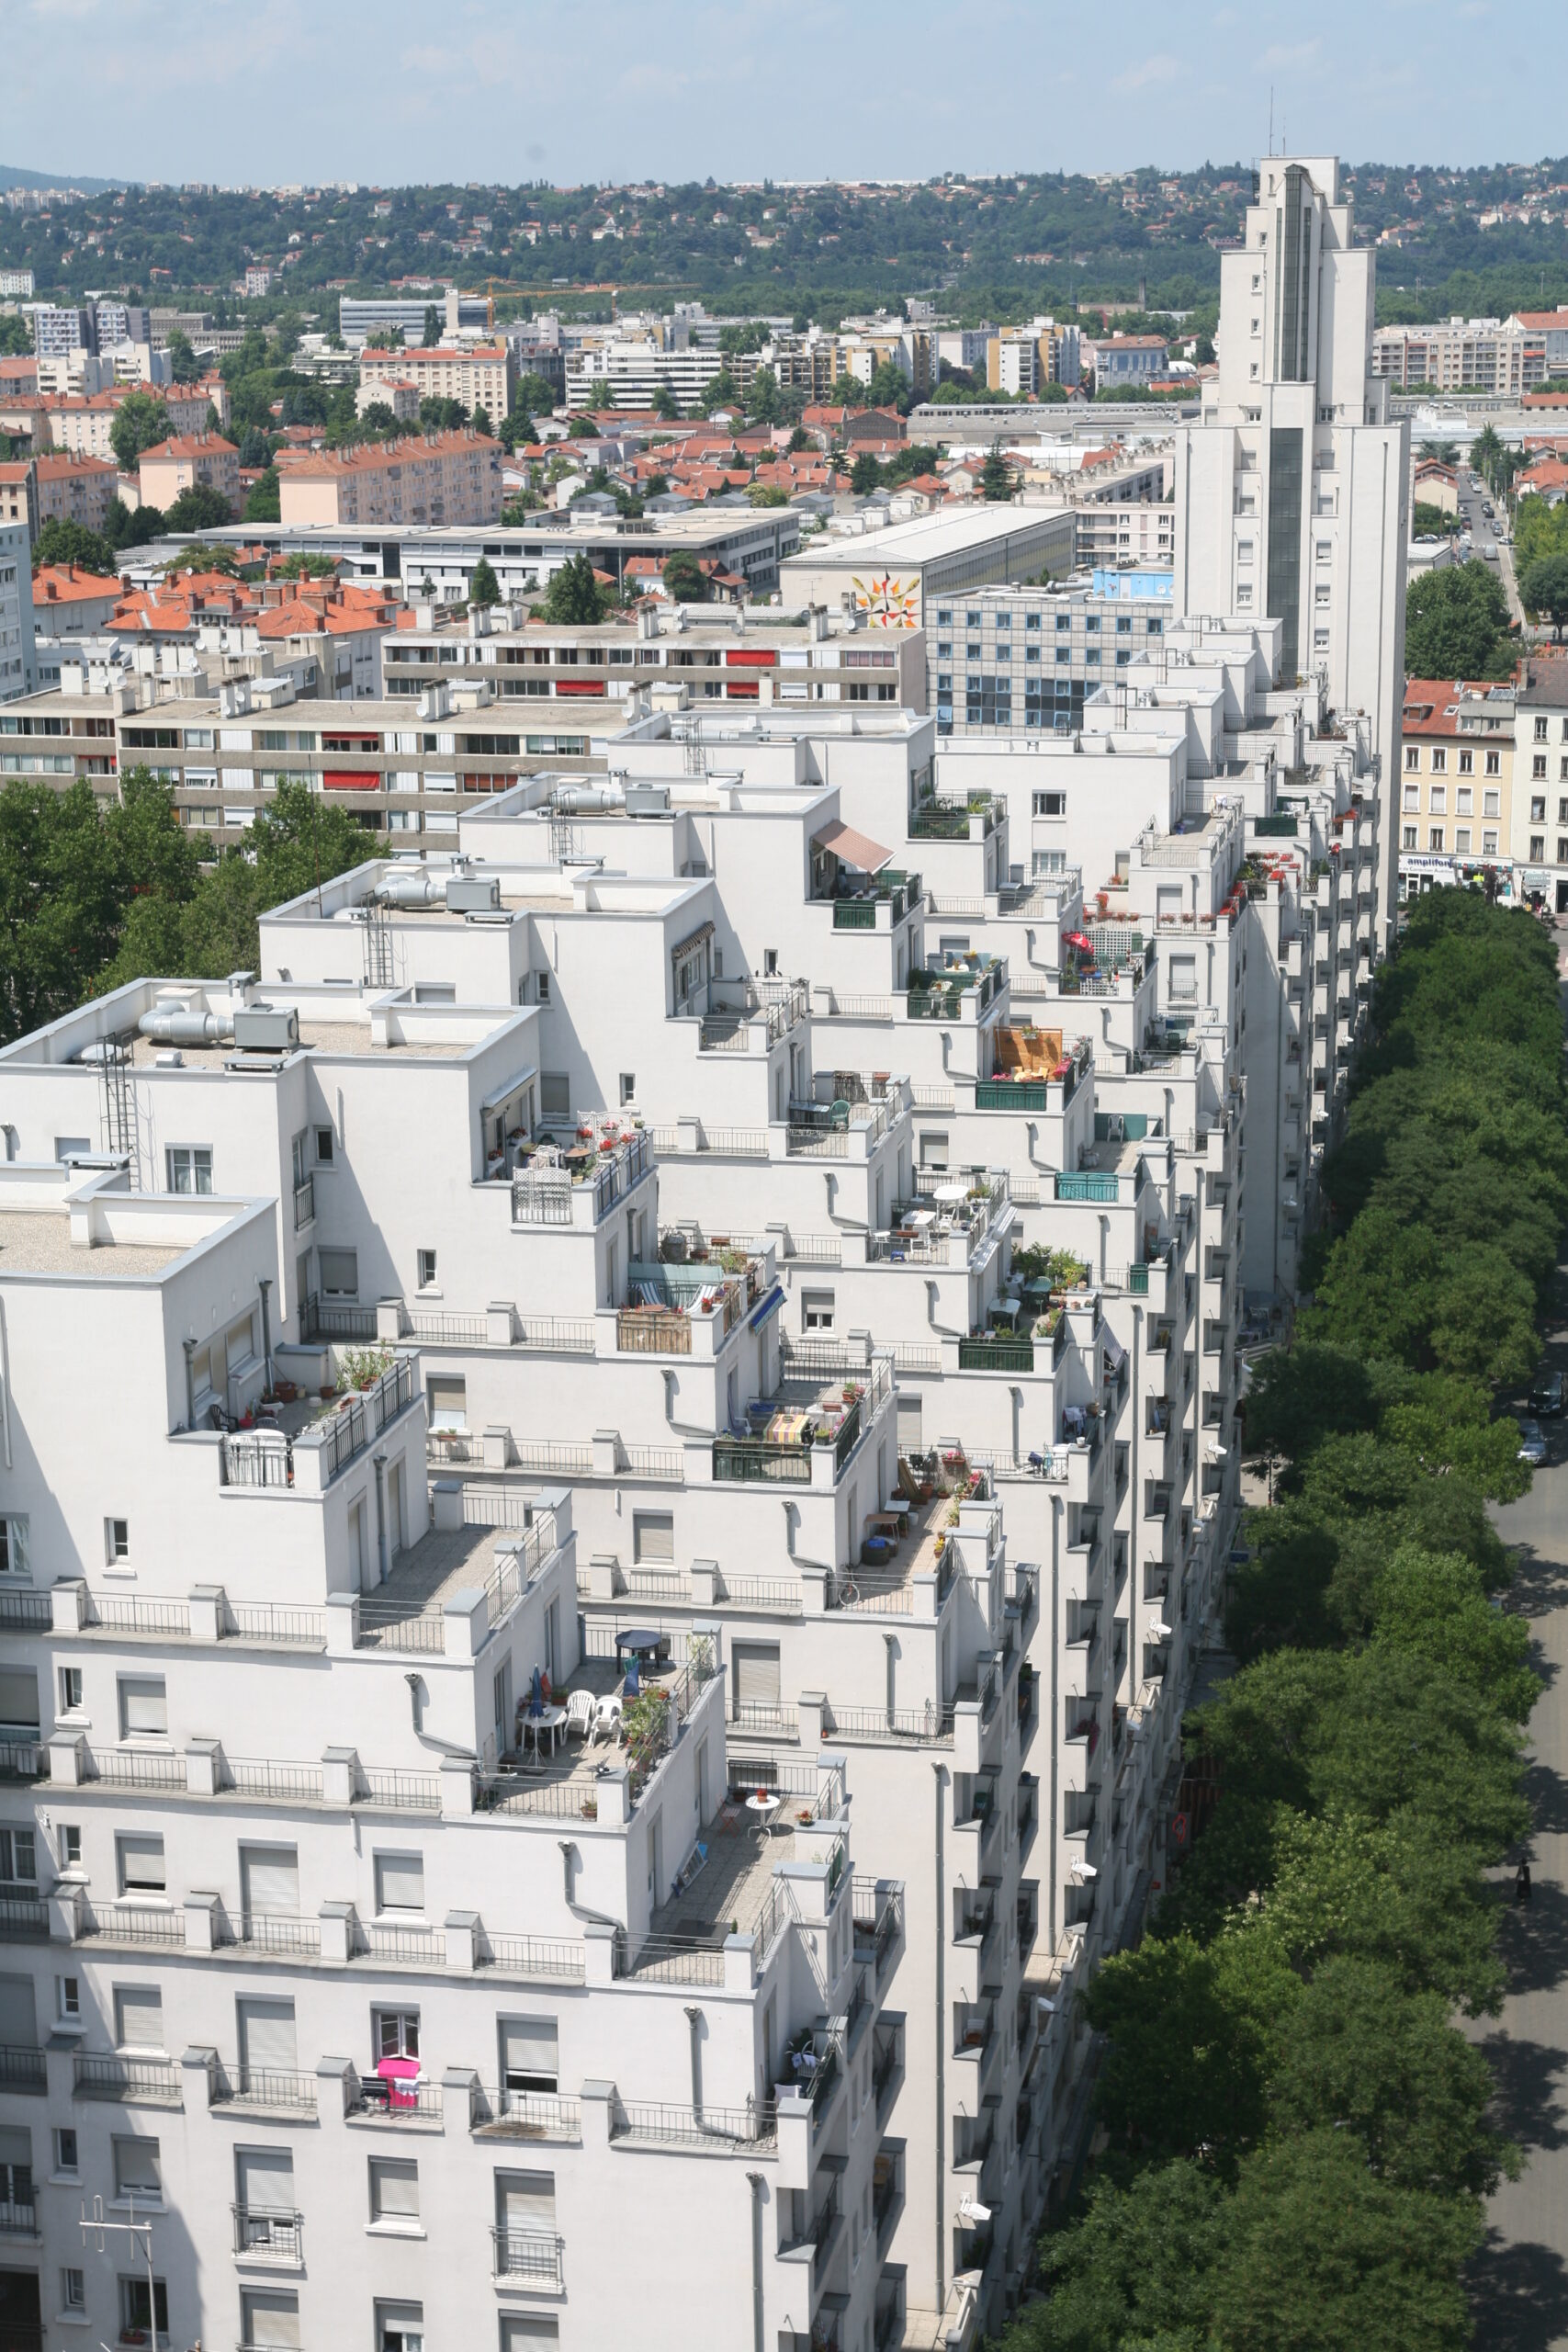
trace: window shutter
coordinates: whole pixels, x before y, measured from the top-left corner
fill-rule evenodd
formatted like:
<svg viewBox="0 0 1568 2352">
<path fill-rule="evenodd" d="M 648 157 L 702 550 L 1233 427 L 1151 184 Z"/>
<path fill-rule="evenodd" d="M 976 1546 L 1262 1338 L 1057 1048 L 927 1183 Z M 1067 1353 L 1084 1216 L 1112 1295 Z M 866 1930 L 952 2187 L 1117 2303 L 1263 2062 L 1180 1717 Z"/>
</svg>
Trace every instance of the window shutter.
<svg viewBox="0 0 1568 2352">
<path fill-rule="evenodd" d="M 288 2352 L 300 2344 L 298 2295 L 282 2290 L 245 2290 L 242 2301 L 248 2344 L 271 2347 L 287 2347 Z"/>
<path fill-rule="evenodd" d="M 501 2022 L 502 2069 L 505 2086 L 513 2089 L 555 2090 L 558 2078 L 558 2043 L 557 2024 L 553 2018 L 503 2018 Z"/>
<path fill-rule="evenodd" d="M 418 2163 L 410 2160 L 375 2159 L 373 2163 L 374 2211 L 378 2218 L 418 2219 L 419 2208 Z"/>
<path fill-rule="evenodd" d="M 465 1430 L 467 1427 L 466 1413 L 466 1380 L 462 1377 L 431 1377 L 427 1381 L 429 1427 L 434 1430 Z"/>
<path fill-rule="evenodd" d="M 922 1399 L 919 1392 L 909 1393 L 900 1389 L 897 1396 L 897 1443 L 901 1453 L 915 1453 L 920 1451 L 922 1444 Z"/>
<path fill-rule="evenodd" d="M 38 2047 L 34 1987 L 31 1978 L 18 1975 L 0 1975 L 0 2043 L 10 2048 L 32 2049 Z"/>
<path fill-rule="evenodd" d="M 113 2141 L 114 2174 L 117 2188 L 122 2191 L 128 2188 L 157 2194 L 161 2191 L 160 2149 L 158 2141 L 152 2138 L 123 2137 Z"/>
<path fill-rule="evenodd" d="M 292 2214 L 295 2209 L 292 2154 L 288 2149 L 270 2149 L 238 2150 L 236 2157 L 236 2173 L 239 2201 L 248 2213 Z"/>
<path fill-rule="evenodd" d="M 161 2050 L 163 2046 L 162 1995 L 156 1987 L 121 1988 L 116 1995 L 118 2040 L 120 2047 Z"/>
<path fill-rule="evenodd" d="M 32 2164 L 32 2143 L 30 2131 L 25 2127 L 6 2127 L 0 2130 L 0 2175 L 9 2172 L 30 2172 Z"/>
<path fill-rule="evenodd" d="M 512 2233 L 554 2235 L 556 2231 L 556 2205 L 555 2178 L 552 2173 L 513 2172 L 497 2174 L 497 2225 Z"/>
<path fill-rule="evenodd" d="M 33 1668 L 0 1668 L 0 1722 L 37 1730 L 39 1722 L 37 1674 Z"/>
<path fill-rule="evenodd" d="M 321 1287 L 323 1294 L 356 1296 L 358 1289 L 357 1250 L 336 1248 L 320 1247 L 318 1250 Z"/>
<path fill-rule="evenodd" d="M 127 1892 L 164 1892 L 166 1884 L 164 1839 L 161 1836 L 121 1833 L 117 1838 L 122 1883 Z"/>
<path fill-rule="evenodd" d="M 288 2000 L 246 1997 L 238 2002 L 238 2023 L 241 2061 L 246 2067 L 263 2072 L 293 2073 L 297 2066 L 297 2043 L 294 2002 Z"/>
<path fill-rule="evenodd" d="M 120 1687 L 123 1730 L 128 1734 L 163 1734 L 167 1730 L 166 1690 L 164 1679 L 121 1679 Z"/>
<path fill-rule="evenodd" d="M 780 1698 L 780 1655 L 778 1646 L 750 1644 L 733 1644 L 736 1700 L 742 1704 L 778 1705 Z"/>
<path fill-rule="evenodd" d="M 380 1908 L 419 1910 L 423 1908 L 423 1858 L 416 1855 L 381 1855 L 377 1857 L 378 1905 Z"/>
<path fill-rule="evenodd" d="M 640 1564 L 672 1564 L 674 1556 L 673 1517 L 671 1513 L 637 1512 L 633 1517 L 633 1538 L 634 1562 Z"/>
<path fill-rule="evenodd" d="M 241 1847 L 241 1873 L 243 1905 L 246 1914 L 270 1914 L 297 1917 L 299 1911 L 299 1889 L 297 1851 L 294 1848 Z"/>
<path fill-rule="evenodd" d="M 502 2322 L 502 2352 L 538 2352 L 539 2346 L 558 2345 L 558 2324 L 554 2313 L 525 2313 L 504 2317 Z"/>
</svg>

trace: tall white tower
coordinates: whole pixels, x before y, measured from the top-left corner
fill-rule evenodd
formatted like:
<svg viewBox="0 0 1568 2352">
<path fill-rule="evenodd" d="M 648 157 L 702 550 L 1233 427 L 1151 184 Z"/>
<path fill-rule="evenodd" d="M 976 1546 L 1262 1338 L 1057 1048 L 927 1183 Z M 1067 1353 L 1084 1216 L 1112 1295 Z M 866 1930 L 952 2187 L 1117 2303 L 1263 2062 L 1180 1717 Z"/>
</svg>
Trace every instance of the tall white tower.
<svg viewBox="0 0 1568 2352">
<path fill-rule="evenodd" d="M 1337 158 L 1269 159 L 1261 165 L 1241 248 L 1223 254 L 1217 378 L 1206 384 L 1201 421 L 1179 432 L 1175 480 L 1176 603 L 1187 615 L 1265 615 L 1282 623 L 1279 684 L 1322 673 L 1335 711 L 1363 714 L 1380 775 L 1382 922 L 1392 905 L 1408 536 L 1408 424 L 1387 419 L 1387 385 L 1371 374 L 1376 254 L 1352 243 L 1351 207 L 1340 199 Z"/>
</svg>

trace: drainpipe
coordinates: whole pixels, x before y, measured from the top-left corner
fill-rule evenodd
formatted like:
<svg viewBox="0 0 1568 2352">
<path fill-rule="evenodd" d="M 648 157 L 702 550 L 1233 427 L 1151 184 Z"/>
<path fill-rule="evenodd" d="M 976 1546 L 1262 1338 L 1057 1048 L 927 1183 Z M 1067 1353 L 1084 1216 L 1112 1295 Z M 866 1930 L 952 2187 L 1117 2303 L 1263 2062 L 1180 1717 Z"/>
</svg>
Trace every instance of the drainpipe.
<svg viewBox="0 0 1568 2352">
<path fill-rule="evenodd" d="M 765 2352 L 764 2336 L 762 2202 L 764 2185 L 764 2176 L 755 2171 L 747 2174 L 751 2196 L 751 2233 L 753 2327 L 753 2352 Z"/>
<path fill-rule="evenodd" d="M 195 1348 L 195 1340 L 187 1338 L 182 1343 L 184 1353 L 187 1429 L 195 1429 L 195 1399 L 193 1363 Z"/>
<path fill-rule="evenodd" d="M 389 1567 L 386 1525 L 385 1487 L 385 1470 L 387 1458 L 382 1452 L 373 1456 L 377 1509 L 377 1533 L 379 1573 L 379 1580 L 383 1585 L 389 1580 Z"/>
<path fill-rule="evenodd" d="M 260 1293 L 265 1385 L 269 1391 L 274 1385 L 269 1292 L 272 1286 L 272 1278 L 259 1278 L 258 1286 Z"/>
<path fill-rule="evenodd" d="M 935 2125 L 936 2310 L 942 2312 L 946 2303 L 945 2108 L 945 1949 L 946 1908 L 944 1884 L 944 1811 L 945 1767 L 938 1760 L 933 1763 L 935 1799 L 934 1876 L 935 1893 L 935 1995 L 936 2026 L 935 2047 L 936 2106 Z"/>
<path fill-rule="evenodd" d="M 897 1636 L 886 1632 L 883 1635 L 886 1654 L 886 1701 L 887 1724 L 890 1730 L 895 1721 L 896 1673 L 896 1657 Z"/>
<path fill-rule="evenodd" d="M 1141 1604 L 1141 1450 L 1143 1397 L 1141 1393 L 1142 1340 L 1145 1324 L 1144 1309 L 1133 1306 L 1134 1331 L 1131 1368 L 1131 1393 L 1134 1404 L 1130 1449 L 1130 1489 L 1133 1498 L 1130 1513 L 1129 1555 L 1129 1685 L 1134 1699 L 1142 1679 L 1135 1669 L 1142 1654 L 1138 1613 Z"/>
<path fill-rule="evenodd" d="M 1059 1744 L 1061 1736 L 1060 1681 L 1060 1537 L 1063 1506 L 1060 1497 L 1051 1497 L 1052 1521 L 1050 1642 L 1051 1645 L 1050 1690 L 1052 1720 L 1050 1748 L 1049 1805 L 1050 1809 L 1048 1902 L 1052 1950 L 1055 1953 L 1058 1942 L 1057 1884 L 1059 1820 Z"/>
<path fill-rule="evenodd" d="M 613 1928 L 623 1938 L 626 1932 L 623 1923 L 576 1903 L 572 1896 L 573 1858 L 577 1849 L 572 1840 L 562 1838 L 558 1841 L 563 1860 L 563 1891 L 566 1906 L 573 1917 L 587 1923 Z"/>
<path fill-rule="evenodd" d="M 694 2120 L 700 2125 L 702 2118 L 701 2072 L 701 2033 L 703 2012 L 699 2007 L 687 2005 L 684 2011 L 689 2026 L 692 2107 Z"/>
</svg>

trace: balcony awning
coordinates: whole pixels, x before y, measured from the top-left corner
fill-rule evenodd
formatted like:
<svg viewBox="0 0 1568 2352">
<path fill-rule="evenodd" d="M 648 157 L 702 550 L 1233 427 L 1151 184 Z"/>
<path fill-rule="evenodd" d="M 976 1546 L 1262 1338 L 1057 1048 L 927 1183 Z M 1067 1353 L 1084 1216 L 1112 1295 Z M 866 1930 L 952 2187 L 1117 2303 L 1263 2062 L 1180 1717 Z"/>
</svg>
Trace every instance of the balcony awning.
<svg viewBox="0 0 1568 2352">
<path fill-rule="evenodd" d="M 1114 1373 L 1125 1360 L 1125 1351 L 1108 1324 L 1102 1324 L 1102 1332 L 1106 1359 Z"/>
<path fill-rule="evenodd" d="M 777 1313 L 784 1305 L 785 1295 L 783 1286 L 775 1284 L 753 1311 L 749 1320 L 749 1329 L 755 1330 Z"/>
<path fill-rule="evenodd" d="M 671 951 L 672 962 L 679 961 L 713 935 L 715 929 L 714 923 L 710 921 L 704 923 L 676 944 Z"/>
<path fill-rule="evenodd" d="M 893 853 L 854 829 L 836 820 L 813 838 L 812 847 L 829 851 L 845 864 L 869 874 L 877 874 L 891 864 Z"/>
</svg>

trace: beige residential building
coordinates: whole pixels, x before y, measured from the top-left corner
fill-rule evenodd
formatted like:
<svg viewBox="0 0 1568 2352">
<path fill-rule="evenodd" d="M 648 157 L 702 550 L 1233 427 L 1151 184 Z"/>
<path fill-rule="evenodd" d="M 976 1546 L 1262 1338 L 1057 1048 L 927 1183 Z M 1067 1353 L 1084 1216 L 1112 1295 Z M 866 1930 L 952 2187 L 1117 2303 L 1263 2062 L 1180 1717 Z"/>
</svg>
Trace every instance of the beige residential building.
<svg viewBox="0 0 1568 2352">
<path fill-rule="evenodd" d="M 196 388 L 172 387 L 164 390 L 127 383 L 89 395 L 52 395 L 40 397 L 36 406 L 53 448 L 107 460 L 113 456 L 110 435 L 116 415 L 130 392 L 142 392 L 163 402 L 171 435 L 197 435 L 205 424 L 208 403 L 206 392 Z"/>
<path fill-rule="evenodd" d="M 1384 326 L 1374 329 L 1371 344 L 1371 373 L 1403 388 L 1428 384 L 1441 390 L 1472 390 L 1502 394 L 1517 394 L 1541 380 L 1544 373 L 1544 344 L 1541 333 L 1529 331 L 1518 319 L 1453 319 L 1439 323 Z"/>
<path fill-rule="evenodd" d="M 509 345 L 503 345 L 466 347 L 408 348 L 392 351 L 365 349 L 360 356 L 360 387 L 413 383 L 420 398 L 455 399 L 470 412 L 481 406 L 497 425 L 509 413 L 514 358 Z"/>
<path fill-rule="evenodd" d="M 103 530 L 109 506 L 118 493 L 118 474 L 114 464 L 89 457 L 61 453 L 44 453 L 30 460 L 37 486 L 37 519 L 39 526 L 53 519 L 76 521 L 94 531 Z"/>
<path fill-rule="evenodd" d="M 462 526 L 498 521 L 503 498 L 500 444 L 468 429 L 334 451 L 312 451 L 280 469 L 280 516 L 284 526 L 419 524 Z"/>
<path fill-rule="evenodd" d="M 185 492 L 199 483 L 213 489 L 236 507 L 239 497 L 239 454 L 236 447 L 220 435 L 202 433 L 176 435 L 141 453 L 139 476 L 141 504 L 165 511 Z"/>
<path fill-rule="evenodd" d="M 1409 899 L 1433 888 L 1495 873 L 1505 896 L 1513 888 L 1513 865 L 1523 856 L 1524 844 L 1513 842 L 1516 690 L 1514 681 L 1494 684 L 1411 679 L 1406 683 L 1402 719 L 1398 871 L 1398 896 Z"/>
</svg>

